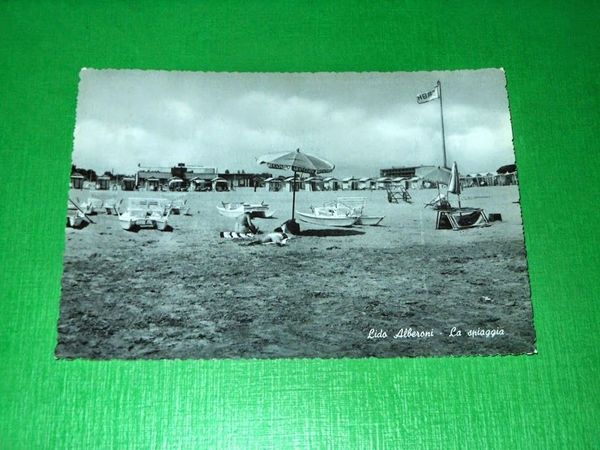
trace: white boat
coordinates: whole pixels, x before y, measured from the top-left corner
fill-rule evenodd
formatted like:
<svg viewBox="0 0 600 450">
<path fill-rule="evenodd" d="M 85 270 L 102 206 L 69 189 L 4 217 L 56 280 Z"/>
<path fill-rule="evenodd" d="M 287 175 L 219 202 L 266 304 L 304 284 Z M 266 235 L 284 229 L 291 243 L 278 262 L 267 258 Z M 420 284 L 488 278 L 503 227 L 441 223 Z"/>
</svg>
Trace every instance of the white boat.
<svg viewBox="0 0 600 450">
<path fill-rule="evenodd" d="M 176 199 L 172 201 L 170 205 L 170 209 L 172 214 L 177 215 L 181 214 L 185 215 L 189 214 L 190 207 L 188 206 L 187 205 L 187 199 Z"/>
<path fill-rule="evenodd" d="M 79 202 L 79 199 L 77 199 L 80 208 L 88 215 L 93 215 L 97 214 L 99 210 L 102 210 L 103 206 L 103 200 L 95 197 L 90 197 L 83 202 Z"/>
<path fill-rule="evenodd" d="M 66 226 L 73 228 L 81 228 L 85 227 L 88 223 L 93 223 L 92 221 L 81 208 L 78 204 L 69 199 L 67 209 L 67 217 Z"/>
<path fill-rule="evenodd" d="M 149 227 L 164 231 L 168 225 L 168 219 L 171 211 L 169 202 L 165 199 L 149 198 L 129 198 L 124 213 L 117 209 L 120 224 L 123 229 L 129 231 L 139 227 Z"/>
<path fill-rule="evenodd" d="M 346 213 L 339 211 L 335 208 L 325 206 L 323 207 L 318 207 L 312 208 L 312 213 L 304 213 L 296 211 L 301 221 L 321 226 L 348 227 L 353 225 L 357 222 L 359 215 L 351 213 Z"/>
<path fill-rule="evenodd" d="M 73 228 L 82 228 L 87 221 L 84 214 L 79 211 L 68 210 L 67 215 L 67 226 Z"/>
<path fill-rule="evenodd" d="M 269 210 L 269 205 L 264 203 L 257 204 L 241 203 L 228 203 L 222 202 L 222 206 L 217 206 L 218 213 L 226 217 L 235 218 L 245 213 L 251 213 L 255 217 L 269 218 L 273 216 L 275 211 Z"/>
<path fill-rule="evenodd" d="M 333 205 L 339 212 L 347 212 L 360 215 L 355 225 L 376 226 L 384 219 L 384 216 L 372 216 L 364 214 L 364 209 L 366 205 L 366 198 L 362 197 L 339 197 Z"/>
</svg>

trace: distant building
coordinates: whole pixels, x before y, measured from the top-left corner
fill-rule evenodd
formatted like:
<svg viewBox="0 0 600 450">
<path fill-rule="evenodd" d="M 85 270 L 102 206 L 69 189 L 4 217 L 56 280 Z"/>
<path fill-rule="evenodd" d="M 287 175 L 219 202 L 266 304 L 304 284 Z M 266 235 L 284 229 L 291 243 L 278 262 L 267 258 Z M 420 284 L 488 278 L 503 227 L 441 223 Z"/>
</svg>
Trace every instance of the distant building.
<svg viewBox="0 0 600 450">
<path fill-rule="evenodd" d="M 312 191 L 323 191 L 324 189 L 324 181 L 322 177 L 318 176 L 312 176 L 305 179 L 304 178 L 305 190 Z"/>
<path fill-rule="evenodd" d="M 125 191 L 133 191 L 135 188 L 135 178 L 131 177 L 123 177 L 121 181 L 121 189 Z"/>
<path fill-rule="evenodd" d="M 283 188 L 284 182 L 284 178 L 282 177 L 269 177 L 264 181 L 265 187 L 266 187 L 268 191 L 277 192 L 282 190 Z"/>
<path fill-rule="evenodd" d="M 391 188 L 392 183 L 392 179 L 389 177 L 381 177 L 376 180 L 376 189 L 381 190 L 383 190 Z"/>
<path fill-rule="evenodd" d="M 341 184 L 339 180 L 337 178 L 333 177 L 327 177 L 323 180 L 324 188 L 325 190 L 332 191 L 336 191 L 341 189 Z"/>
<path fill-rule="evenodd" d="M 400 177 L 409 179 L 417 176 L 421 176 L 432 171 L 437 166 L 429 165 L 420 165 L 418 166 L 393 166 L 390 168 L 386 168 L 380 169 L 380 176 L 383 177 L 396 178 Z"/>
<path fill-rule="evenodd" d="M 228 181 L 228 182 L 232 189 L 246 187 L 257 188 L 265 186 L 266 179 L 272 178 L 270 173 L 230 173 L 226 172 L 224 173 L 219 173 L 218 176 Z"/>
<path fill-rule="evenodd" d="M 345 190 L 358 190 L 358 179 L 352 176 L 351 177 L 347 177 L 342 179 L 342 189 Z"/>
<path fill-rule="evenodd" d="M 137 174 L 138 178 L 138 187 L 151 191 L 166 190 L 175 186 L 177 190 L 184 190 L 189 188 L 191 179 L 200 179 L 209 181 L 218 176 L 217 169 L 213 167 L 197 166 L 188 166 L 184 163 L 179 163 L 175 166 L 171 167 L 141 167 Z M 169 187 L 169 182 L 175 179 L 180 179 L 182 182 L 178 184 L 171 183 Z"/>
<path fill-rule="evenodd" d="M 76 172 L 75 172 L 71 174 L 71 187 L 74 189 L 83 189 L 84 180 L 85 180 L 84 176 Z"/>
<path fill-rule="evenodd" d="M 106 175 L 102 175 L 97 178 L 96 183 L 96 189 L 99 190 L 109 190 L 110 188 L 110 184 L 111 180 L 109 176 Z"/>
<path fill-rule="evenodd" d="M 292 192 L 293 188 L 296 192 L 303 190 L 304 190 L 304 180 L 300 177 L 296 177 L 295 184 L 294 181 L 294 176 L 291 176 L 284 179 L 284 189 L 289 192 Z M 295 188 L 292 187 L 295 186 Z"/>
</svg>

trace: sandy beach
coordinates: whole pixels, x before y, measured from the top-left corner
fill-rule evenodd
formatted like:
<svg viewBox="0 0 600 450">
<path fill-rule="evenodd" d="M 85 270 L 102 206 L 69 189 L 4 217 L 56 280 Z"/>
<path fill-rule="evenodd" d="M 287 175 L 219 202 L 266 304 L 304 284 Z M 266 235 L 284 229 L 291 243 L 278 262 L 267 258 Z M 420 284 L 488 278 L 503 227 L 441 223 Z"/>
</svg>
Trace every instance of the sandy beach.
<svg viewBox="0 0 600 450">
<path fill-rule="evenodd" d="M 386 216 L 380 226 L 325 229 L 301 223 L 303 233 L 281 248 L 273 245 L 251 246 L 218 237 L 220 231 L 233 230 L 234 220 L 220 216 L 215 207 L 222 201 L 266 202 L 276 211 L 275 218 L 255 220 L 261 230 L 270 231 L 291 217 L 291 193 L 244 189 L 228 192 L 165 193 L 97 191 L 70 191 L 71 198 L 176 197 L 186 197 L 193 216 L 170 216 L 171 232 L 143 229 L 135 233 L 122 230 L 115 215 L 93 215 L 95 223 L 80 230 L 67 228 L 57 356 L 69 358 L 199 358 L 378 357 L 533 353 L 535 337 L 517 186 L 468 188 L 462 194 L 462 206 L 483 207 L 487 213 L 500 213 L 503 220 L 488 227 L 458 231 L 435 230 L 436 211 L 422 207 L 437 194 L 436 190 L 411 190 L 414 203 L 389 204 L 384 191 L 298 192 L 296 210 L 305 211 L 341 196 L 367 197 L 367 213 Z"/>
</svg>

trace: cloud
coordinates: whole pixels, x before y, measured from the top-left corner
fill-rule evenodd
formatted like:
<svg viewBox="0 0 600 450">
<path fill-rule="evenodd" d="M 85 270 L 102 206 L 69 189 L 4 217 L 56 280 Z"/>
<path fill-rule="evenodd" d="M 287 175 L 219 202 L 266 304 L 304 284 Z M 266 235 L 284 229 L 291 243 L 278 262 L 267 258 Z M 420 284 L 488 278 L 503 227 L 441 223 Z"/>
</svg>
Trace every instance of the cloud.
<svg viewBox="0 0 600 450">
<path fill-rule="evenodd" d="M 170 167 L 179 162 L 215 166 L 221 169 L 259 171 L 254 159 L 258 154 L 299 148 L 330 160 L 337 165 L 336 175 L 377 175 L 380 168 L 392 165 L 442 164 L 442 144 L 439 102 L 416 105 L 415 96 L 422 87 L 432 85 L 430 78 L 441 78 L 445 86 L 444 115 L 449 161 L 457 160 L 468 171 L 487 171 L 514 161 L 510 123 L 503 74 L 496 71 L 372 74 L 231 74 L 105 70 L 82 72 L 78 105 L 73 158 L 75 164 L 101 171 L 114 169 L 120 172 L 133 173 L 138 164 Z"/>
</svg>

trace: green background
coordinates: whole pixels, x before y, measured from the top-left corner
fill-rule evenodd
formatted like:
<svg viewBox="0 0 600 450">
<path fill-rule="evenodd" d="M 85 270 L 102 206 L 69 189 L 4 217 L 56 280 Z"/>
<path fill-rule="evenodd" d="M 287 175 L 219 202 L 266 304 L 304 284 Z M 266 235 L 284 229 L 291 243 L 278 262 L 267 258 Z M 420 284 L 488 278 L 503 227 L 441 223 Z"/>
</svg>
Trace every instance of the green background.
<svg viewBox="0 0 600 450">
<path fill-rule="evenodd" d="M 0 256 L 0 447 L 8 449 L 57 448 L 295 448 L 600 448 L 598 313 L 598 175 L 599 63 L 598 2 L 449 1 L 353 2 L 89 2 L 1 2 L 0 7 Z M 504 67 L 507 75 L 524 216 L 539 353 L 533 356 L 339 360 L 270 360 L 92 362 L 54 360 L 65 230 L 64 221 L 79 71 L 81 67 L 229 71 L 388 71 Z"/>
</svg>

